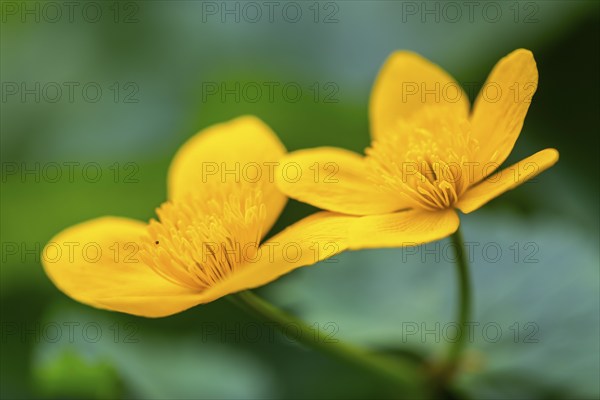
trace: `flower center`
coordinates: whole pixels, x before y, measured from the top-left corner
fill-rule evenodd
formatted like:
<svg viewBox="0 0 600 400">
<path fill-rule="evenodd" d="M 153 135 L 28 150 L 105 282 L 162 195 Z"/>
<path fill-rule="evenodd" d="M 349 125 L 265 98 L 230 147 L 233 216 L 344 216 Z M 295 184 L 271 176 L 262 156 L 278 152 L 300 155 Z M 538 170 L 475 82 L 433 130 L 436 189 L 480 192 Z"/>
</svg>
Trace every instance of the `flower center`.
<svg viewBox="0 0 600 400">
<path fill-rule="evenodd" d="M 409 200 L 413 207 L 431 210 L 451 208 L 470 185 L 468 160 L 472 160 L 471 156 L 478 148 L 477 142 L 471 138 L 469 122 L 438 111 L 435 113 L 421 113 L 409 122 L 400 120 L 394 129 L 374 141 L 371 147 L 366 150 L 368 164 L 370 168 L 370 180 L 381 190 L 403 196 Z"/>
<path fill-rule="evenodd" d="M 227 277 L 245 265 L 247 261 L 255 258 L 262 234 L 266 212 L 266 208 L 262 200 L 262 192 L 258 189 L 239 185 L 229 196 L 215 197 L 214 193 L 221 193 L 223 190 L 206 190 L 202 193 L 191 194 L 176 202 L 165 202 L 156 211 L 159 220 L 151 220 L 147 229 L 147 236 L 143 238 L 140 256 L 153 270 L 166 279 L 176 284 L 198 290 L 204 290 Z"/>
</svg>

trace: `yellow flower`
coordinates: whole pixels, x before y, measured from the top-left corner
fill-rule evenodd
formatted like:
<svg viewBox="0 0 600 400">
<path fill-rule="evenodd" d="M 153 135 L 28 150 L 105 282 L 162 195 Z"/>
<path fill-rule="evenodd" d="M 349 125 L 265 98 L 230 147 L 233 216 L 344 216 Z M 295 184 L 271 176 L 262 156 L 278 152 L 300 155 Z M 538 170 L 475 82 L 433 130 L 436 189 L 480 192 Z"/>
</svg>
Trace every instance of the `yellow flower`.
<svg viewBox="0 0 600 400">
<path fill-rule="evenodd" d="M 43 265 L 47 274 L 57 287 L 72 298 L 95 307 L 150 317 L 167 316 L 198 304 L 209 302 L 231 293 L 265 284 L 296 268 L 311 264 L 345 250 L 346 217 L 323 211 L 298 222 L 261 244 L 260 242 L 278 218 L 287 200 L 275 185 L 274 168 L 285 149 L 271 129 L 256 117 L 246 116 L 210 127 L 191 138 L 176 154 L 168 173 L 168 201 L 157 209 L 158 221 L 153 220 L 148 224 L 127 218 L 113 217 L 99 218 L 70 227 L 56 235 L 43 250 Z"/>
<path fill-rule="evenodd" d="M 555 149 L 545 149 L 499 172 L 493 173 L 507 158 L 517 140 L 538 81 L 536 64 L 531 51 L 519 49 L 500 60 L 490 74 L 471 111 L 467 96 L 459 85 L 442 69 L 414 53 L 401 51 L 391 54 L 377 77 L 371 96 L 369 109 L 372 143 L 364 156 L 342 149 L 325 147 L 294 152 L 283 158 L 282 165 L 294 165 L 301 173 L 288 176 L 283 169 L 278 176 L 278 185 L 288 196 L 326 210 L 359 216 L 350 229 L 350 248 L 394 247 L 437 240 L 454 233 L 460 224 L 456 209 L 468 214 L 506 191 L 512 189 L 553 165 L 559 158 Z"/>
</svg>

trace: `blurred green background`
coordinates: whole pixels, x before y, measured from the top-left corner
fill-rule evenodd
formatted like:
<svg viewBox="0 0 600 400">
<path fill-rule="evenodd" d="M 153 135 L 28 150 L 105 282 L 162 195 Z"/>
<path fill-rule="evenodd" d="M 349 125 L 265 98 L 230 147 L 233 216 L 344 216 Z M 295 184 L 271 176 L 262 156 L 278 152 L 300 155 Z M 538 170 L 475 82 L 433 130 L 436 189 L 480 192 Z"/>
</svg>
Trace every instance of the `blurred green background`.
<svg viewBox="0 0 600 400">
<path fill-rule="evenodd" d="M 534 51 L 541 82 L 510 163 L 545 147 L 558 147 L 562 158 L 555 168 L 463 219 L 465 241 L 478 242 L 473 263 L 476 329 L 458 385 L 460 396 L 478 398 L 599 398 L 600 308 L 598 183 L 599 173 L 599 2 L 589 1 L 424 2 L 381 1 L 215 2 L 188 1 L 78 2 L 1 1 L 1 243 L 1 398 L 326 398 L 394 397 L 399 394 L 350 367 L 301 347 L 222 300 L 168 318 L 149 320 L 84 307 L 63 295 L 48 281 L 39 263 L 39 252 L 53 234 L 72 224 L 103 215 L 116 215 L 148 220 L 165 197 L 166 170 L 176 149 L 197 130 L 242 114 L 257 114 L 276 131 L 289 150 L 332 144 L 361 152 L 369 143 L 367 107 L 371 84 L 388 53 L 398 49 L 412 49 L 441 65 L 466 86 L 478 89 L 497 60 L 520 46 Z M 452 321 L 455 297 L 454 271 L 444 255 L 445 240 L 420 249 L 347 252 L 331 262 L 299 270 L 259 290 L 259 294 L 339 338 L 391 353 L 403 348 L 433 360 L 445 346 L 444 326 Z M 314 211 L 311 207 L 290 201 L 274 231 Z M 223 91 L 238 86 L 237 95 Z"/>
</svg>

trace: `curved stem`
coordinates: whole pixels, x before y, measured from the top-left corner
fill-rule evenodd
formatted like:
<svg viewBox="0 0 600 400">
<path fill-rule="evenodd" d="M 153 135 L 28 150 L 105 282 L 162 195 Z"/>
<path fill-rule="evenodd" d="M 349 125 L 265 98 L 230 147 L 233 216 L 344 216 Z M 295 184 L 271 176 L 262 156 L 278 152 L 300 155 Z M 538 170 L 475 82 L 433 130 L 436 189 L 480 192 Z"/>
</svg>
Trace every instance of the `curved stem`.
<svg viewBox="0 0 600 400">
<path fill-rule="evenodd" d="M 458 276 L 459 298 L 459 306 L 457 312 L 457 319 L 460 329 L 458 339 L 450 345 L 445 366 L 445 374 L 448 380 L 453 375 L 456 370 L 466 343 L 468 324 L 471 313 L 471 297 L 472 297 L 468 263 L 465 254 L 462 234 L 459 228 L 451 237 L 456 253 L 456 263 Z"/>
<path fill-rule="evenodd" d="M 344 343 L 337 339 L 327 339 L 328 335 L 279 309 L 250 291 L 245 291 L 235 295 L 235 299 L 241 302 L 245 306 L 263 318 L 276 323 L 278 328 L 285 332 L 287 337 L 292 337 L 299 342 L 314 349 L 319 350 L 331 356 L 348 362 L 368 372 L 414 393 L 419 391 L 419 385 L 424 383 L 423 379 L 419 374 L 415 365 L 395 359 L 391 359 L 381 355 L 370 353 L 360 348 Z M 294 329 L 289 329 L 290 325 L 294 325 Z"/>
</svg>

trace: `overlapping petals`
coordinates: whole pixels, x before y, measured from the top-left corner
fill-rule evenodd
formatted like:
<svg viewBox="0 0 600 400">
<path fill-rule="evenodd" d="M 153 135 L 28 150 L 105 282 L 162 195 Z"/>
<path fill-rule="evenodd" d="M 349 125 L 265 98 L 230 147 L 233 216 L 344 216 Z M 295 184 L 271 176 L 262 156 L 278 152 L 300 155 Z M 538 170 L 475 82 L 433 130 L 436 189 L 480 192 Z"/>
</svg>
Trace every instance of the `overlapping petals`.
<svg viewBox="0 0 600 400">
<path fill-rule="evenodd" d="M 275 166 L 286 150 L 271 129 L 257 118 L 246 116 L 201 131 L 181 147 L 174 159 L 168 174 L 169 201 L 158 209 L 159 220 L 149 224 L 125 218 L 107 217 L 92 220 L 67 228 L 52 238 L 43 250 L 43 265 L 47 274 L 59 289 L 76 300 L 95 307 L 149 317 L 167 316 L 238 291 L 262 285 L 299 267 L 313 264 L 348 248 L 348 217 L 328 212 L 319 213 L 293 225 L 264 243 L 259 243 L 281 213 L 287 198 L 277 190 L 274 181 Z"/>
<path fill-rule="evenodd" d="M 372 141 L 364 156 L 339 149 L 320 149 L 304 150 L 285 155 L 284 162 L 295 162 L 306 171 L 315 165 L 337 165 L 339 180 L 337 184 L 326 185 L 319 181 L 308 179 L 291 182 L 280 179 L 277 185 L 290 197 L 327 210 L 363 216 L 352 222 L 350 248 L 395 247 L 440 239 L 451 234 L 458 228 L 459 220 L 454 208 L 470 213 L 508 190 L 512 189 L 554 165 L 558 159 L 558 152 L 553 149 L 543 150 L 500 172 L 493 173 L 508 157 L 521 131 L 533 95 L 538 86 L 538 72 L 532 52 L 520 48 L 500 60 L 489 75 L 470 113 L 467 95 L 453 78 L 438 66 L 411 52 L 402 51 L 393 53 L 384 64 L 375 82 L 371 95 L 369 111 Z"/>
</svg>

